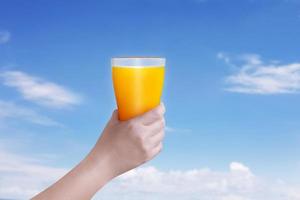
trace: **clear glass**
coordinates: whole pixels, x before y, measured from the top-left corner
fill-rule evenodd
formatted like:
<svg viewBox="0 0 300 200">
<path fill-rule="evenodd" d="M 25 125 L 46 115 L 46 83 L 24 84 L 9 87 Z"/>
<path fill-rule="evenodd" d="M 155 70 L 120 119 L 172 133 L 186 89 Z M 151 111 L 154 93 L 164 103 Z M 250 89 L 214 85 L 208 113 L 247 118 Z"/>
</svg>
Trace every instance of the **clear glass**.
<svg viewBox="0 0 300 200">
<path fill-rule="evenodd" d="M 152 109 L 160 104 L 160 99 L 162 94 L 165 70 L 165 58 L 155 57 L 120 57 L 116 58 L 112 58 L 111 62 L 112 66 L 112 74 L 114 90 L 117 104 L 118 108 L 119 118 L 121 120 L 127 120 L 134 117 L 144 113 Z"/>
<path fill-rule="evenodd" d="M 111 65 L 114 66 L 127 66 L 136 67 L 140 67 L 165 66 L 165 58 L 157 57 L 117 57 L 111 59 Z"/>
</svg>

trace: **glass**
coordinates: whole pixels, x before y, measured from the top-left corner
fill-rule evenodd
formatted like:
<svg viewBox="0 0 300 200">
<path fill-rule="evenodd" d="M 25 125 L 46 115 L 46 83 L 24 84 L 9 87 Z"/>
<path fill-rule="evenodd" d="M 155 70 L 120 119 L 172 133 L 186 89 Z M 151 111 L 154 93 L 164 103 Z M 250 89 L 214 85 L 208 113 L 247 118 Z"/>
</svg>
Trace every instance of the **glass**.
<svg viewBox="0 0 300 200">
<path fill-rule="evenodd" d="M 111 62 L 112 68 L 112 74 L 115 96 L 118 108 L 119 118 L 121 120 L 127 120 L 133 117 L 137 116 L 150 110 L 160 104 L 160 99 L 162 94 L 164 78 L 165 68 L 165 58 L 155 57 L 120 57 L 116 58 L 112 58 Z"/>
</svg>

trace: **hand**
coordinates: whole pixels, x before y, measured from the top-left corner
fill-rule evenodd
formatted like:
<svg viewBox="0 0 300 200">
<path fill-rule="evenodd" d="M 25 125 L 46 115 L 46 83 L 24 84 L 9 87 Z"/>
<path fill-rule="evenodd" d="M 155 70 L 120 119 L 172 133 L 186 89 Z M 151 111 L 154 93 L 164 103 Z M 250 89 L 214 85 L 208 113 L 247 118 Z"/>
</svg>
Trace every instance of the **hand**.
<svg viewBox="0 0 300 200">
<path fill-rule="evenodd" d="M 45 199 L 52 200 L 70 199 L 75 200 L 82 200 L 91 199 L 94 194 L 102 187 L 113 178 L 125 172 L 138 166 L 151 159 L 161 151 L 165 124 L 164 117 L 165 107 L 161 104 L 160 106 L 142 115 L 126 121 L 119 121 L 117 111 L 114 112 L 110 120 L 104 130 L 101 136 L 92 150 L 79 164 L 54 184 L 31 199 L 36 200 L 41 200 Z"/>
<path fill-rule="evenodd" d="M 154 109 L 142 115 L 126 121 L 118 121 L 118 114 L 117 110 L 114 111 L 111 118 L 94 148 L 93 151 L 96 155 L 103 155 L 104 152 L 110 156 L 110 161 L 114 176 L 119 175 L 140 165 L 150 160 L 160 152 L 162 148 L 162 142 L 164 135 L 165 122 L 164 117 L 165 109 L 163 103 Z"/>
</svg>

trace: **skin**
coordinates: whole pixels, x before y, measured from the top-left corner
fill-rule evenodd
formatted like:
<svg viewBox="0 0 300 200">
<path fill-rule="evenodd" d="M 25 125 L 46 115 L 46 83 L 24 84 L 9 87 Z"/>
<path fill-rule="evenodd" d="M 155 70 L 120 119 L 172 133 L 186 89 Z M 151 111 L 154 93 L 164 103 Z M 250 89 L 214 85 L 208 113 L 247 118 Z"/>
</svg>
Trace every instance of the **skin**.
<svg viewBox="0 0 300 200">
<path fill-rule="evenodd" d="M 91 199 L 95 193 L 111 180 L 119 175 L 139 166 L 155 157 L 162 150 L 162 141 L 164 137 L 164 132 L 165 122 L 164 117 L 165 109 L 163 103 L 154 109 L 142 115 L 136 117 L 127 121 L 118 121 L 118 112 L 115 110 L 97 142 L 90 152 L 76 167 L 51 186 L 39 194 L 32 198 L 32 200 L 84 200 Z"/>
</svg>

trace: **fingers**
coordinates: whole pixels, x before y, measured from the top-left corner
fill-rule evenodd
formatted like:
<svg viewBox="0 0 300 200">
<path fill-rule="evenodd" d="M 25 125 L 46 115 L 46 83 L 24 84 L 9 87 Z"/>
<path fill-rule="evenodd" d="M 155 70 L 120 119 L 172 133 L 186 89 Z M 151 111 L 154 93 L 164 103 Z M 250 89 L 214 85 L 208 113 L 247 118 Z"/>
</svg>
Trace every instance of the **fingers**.
<svg viewBox="0 0 300 200">
<path fill-rule="evenodd" d="M 155 135 L 161 131 L 164 131 L 165 125 L 165 119 L 163 118 L 160 119 L 147 126 L 148 129 L 149 127 L 150 134 L 149 132 L 149 137 L 153 137 L 151 136 Z"/>
<path fill-rule="evenodd" d="M 151 145 L 153 145 L 153 147 L 157 146 L 160 142 L 161 143 L 165 135 L 165 131 L 163 130 L 160 131 L 156 134 L 149 138 Z"/>
<path fill-rule="evenodd" d="M 159 144 L 152 149 L 151 154 L 151 159 L 157 155 L 158 153 L 162 151 L 163 145 L 161 141 Z"/>
<path fill-rule="evenodd" d="M 135 118 L 137 120 L 141 121 L 144 125 L 148 125 L 163 117 L 163 116 L 165 112 L 165 108 L 163 103 L 160 104 L 160 105 L 153 109 L 147 112 L 142 115 Z"/>
<path fill-rule="evenodd" d="M 119 121 L 118 116 L 118 111 L 116 108 L 113 112 L 111 117 L 110 120 L 111 123 L 115 123 Z"/>
<path fill-rule="evenodd" d="M 164 128 L 164 124 L 157 122 L 154 124 L 158 125 L 154 128 L 157 130 L 153 131 L 153 129 L 151 135 L 149 134 L 147 141 L 148 141 L 149 148 L 151 149 L 151 154 L 150 152 L 151 157 L 153 157 L 161 151 L 162 147 L 162 142 L 164 138 L 165 134 Z"/>
</svg>

